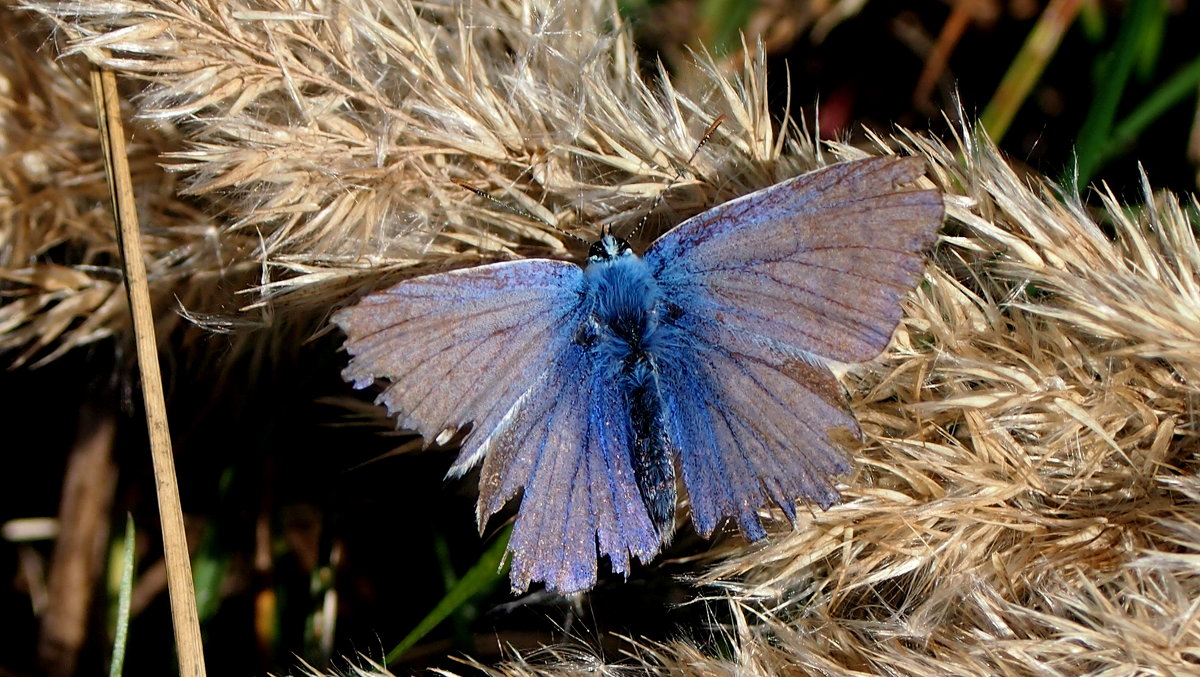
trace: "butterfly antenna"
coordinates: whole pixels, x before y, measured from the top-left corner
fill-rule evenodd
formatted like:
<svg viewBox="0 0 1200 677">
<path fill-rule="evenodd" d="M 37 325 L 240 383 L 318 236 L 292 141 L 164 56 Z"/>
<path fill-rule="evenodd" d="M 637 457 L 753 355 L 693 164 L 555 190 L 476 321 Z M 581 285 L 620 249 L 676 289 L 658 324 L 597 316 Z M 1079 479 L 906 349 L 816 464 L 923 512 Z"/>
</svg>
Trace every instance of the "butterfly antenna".
<svg viewBox="0 0 1200 677">
<path fill-rule="evenodd" d="M 703 134 L 694 150 L 676 174 L 655 197 L 652 204 L 626 239 L 632 239 L 642 230 L 657 207 L 661 204 L 665 195 L 676 182 L 682 178 L 685 170 L 694 160 L 700 151 L 713 135 L 717 129 L 725 120 L 726 116 L 722 114 L 714 120 Z"/>
<path fill-rule="evenodd" d="M 453 183 L 491 202 L 502 210 L 519 215 L 538 223 L 560 234 L 573 239 L 586 245 L 590 242 L 572 233 L 568 232 L 524 209 L 505 202 L 488 193 L 465 182 L 457 179 L 450 179 Z"/>
</svg>

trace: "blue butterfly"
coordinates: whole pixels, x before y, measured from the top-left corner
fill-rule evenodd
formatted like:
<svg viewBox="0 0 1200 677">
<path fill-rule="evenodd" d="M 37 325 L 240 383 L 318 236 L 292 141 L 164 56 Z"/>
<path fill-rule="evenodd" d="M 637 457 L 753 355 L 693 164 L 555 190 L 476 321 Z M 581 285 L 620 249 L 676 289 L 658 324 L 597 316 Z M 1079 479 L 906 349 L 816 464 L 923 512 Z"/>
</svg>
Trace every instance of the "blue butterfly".
<svg viewBox="0 0 1200 677">
<path fill-rule="evenodd" d="M 864 362 L 883 351 L 901 317 L 901 300 L 915 285 L 945 213 L 939 191 L 900 188 L 923 175 L 924 164 L 916 158 L 878 158 L 838 164 L 779 183 L 705 211 L 665 233 L 639 258 L 623 240 L 607 232 L 591 247 L 586 265 L 543 259 L 509 261 L 410 279 L 334 314 L 352 359 L 342 375 L 360 389 L 382 379 L 390 382 L 378 397 L 402 426 L 434 440 L 471 426 L 449 476 L 460 476 L 482 460 L 477 515 L 480 527 L 520 491 L 524 493 L 508 547 L 514 592 L 540 581 L 550 590 L 565 593 L 587 590 L 596 582 L 598 554 L 608 557 L 613 571 L 628 575 L 632 557 L 647 563 L 663 548 L 675 521 L 677 475 L 682 477 L 696 530 L 707 538 L 724 518 L 731 518 L 748 541 L 766 536 L 758 513 L 770 500 L 794 520 L 797 499 L 828 508 L 838 498 L 833 479 L 850 471 L 849 459 L 831 434 L 838 429 L 861 433 L 826 362 Z"/>
</svg>

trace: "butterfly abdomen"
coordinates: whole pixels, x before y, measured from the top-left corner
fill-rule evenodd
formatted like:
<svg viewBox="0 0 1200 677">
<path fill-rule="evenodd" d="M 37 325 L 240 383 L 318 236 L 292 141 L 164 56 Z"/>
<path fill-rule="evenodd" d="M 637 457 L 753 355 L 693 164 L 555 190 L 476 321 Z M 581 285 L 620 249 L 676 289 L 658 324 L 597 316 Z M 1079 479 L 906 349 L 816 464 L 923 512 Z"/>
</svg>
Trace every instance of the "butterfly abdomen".
<svg viewBox="0 0 1200 677">
<path fill-rule="evenodd" d="M 676 496 L 676 484 L 674 463 L 666 446 L 662 421 L 663 404 L 649 356 L 644 357 L 631 365 L 625 375 L 629 387 L 627 400 L 633 437 L 631 460 L 635 479 L 650 518 L 661 540 L 666 540 L 674 524 Z"/>
</svg>

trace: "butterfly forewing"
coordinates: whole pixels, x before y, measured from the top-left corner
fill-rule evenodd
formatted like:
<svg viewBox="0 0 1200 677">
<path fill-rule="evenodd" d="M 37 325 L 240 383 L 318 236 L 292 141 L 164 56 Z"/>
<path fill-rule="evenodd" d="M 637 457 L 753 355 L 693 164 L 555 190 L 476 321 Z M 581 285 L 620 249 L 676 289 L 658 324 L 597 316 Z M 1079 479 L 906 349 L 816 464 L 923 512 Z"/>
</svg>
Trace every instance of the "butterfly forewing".
<svg viewBox="0 0 1200 677">
<path fill-rule="evenodd" d="M 900 302 L 921 275 L 925 251 L 933 242 L 944 213 L 940 193 L 934 190 L 898 190 L 899 185 L 915 181 L 925 170 L 917 158 L 878 158 L 836 165 L 783 182 L 713 208 L 672 229 L 653 244 L 645 256 L 666 296 L 684 311 L 728 323 L 732 330 L 778 342 L 815 356 L 845 362 L 861 362 L 872 358 L 884 349 L 901 316 Z"/>
<path fill-rule="evenodd" d="M 433 441 L 441 432 L 474 423 L 451 474 L 460 474 L 474 465 L 513 414 L 513 408 L 524 398 L 537 396 L 546 389 L 534 387 L 546 378 L 585 316 L 581 301 L 584 274 L 572 263 L 544 260 L 524 260 L 464 269 L 407 280 L 336 314 L 333 319 L 347 335 L 346 348 L 353 358 L 342 375 L 361 389 L 381 377 L 389 382 L 377 400 L 399 417 L 399 424 Z"/>
</svg>

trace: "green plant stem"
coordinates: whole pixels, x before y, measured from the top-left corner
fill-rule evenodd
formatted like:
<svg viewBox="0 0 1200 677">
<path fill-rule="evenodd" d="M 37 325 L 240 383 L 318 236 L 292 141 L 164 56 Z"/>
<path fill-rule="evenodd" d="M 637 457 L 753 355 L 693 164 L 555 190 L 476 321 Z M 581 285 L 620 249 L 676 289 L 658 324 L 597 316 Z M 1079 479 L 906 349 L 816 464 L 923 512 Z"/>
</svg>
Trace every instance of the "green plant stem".
<svg viewBox="0 0 1200 677">
<path fill-rule="evenodd" d="M 1179 71 L 1153 92 L 1128 116 L 1116 126 L 1112 135 L 1112 143 L 1106 146 L 1101 159 L 1101 164 L 1110 159 L 1134 141 L 1151 124 L 1168 110 L 1187 98 L 1195 95 L 1200 83 L 1200 56 Z"/>
<path fill-rule="evenodd" d="M 392 664 L 443 621 L 473 597 L 490 589 L 505 573 L 501 566 L 511 533 L 511 527 L 500 534 L 492 545 L 483 554 L 480 558 L 447 592 L 430 613 L 388 653 L 385 659 L 385 664 Z"/>
<path fill-rule="evenodd" d="M 1162 0 L 1132 0 L 1112 50 L 1103 59 L 1104 68 L 1103 77 L 1097 76 L 1095 95 L 1090 109 L 1077 137 L 1075 186 L 1080 189 L 1087 184 L 1101 165 L 1107 147 L 1112 144 L 1113 124 L 1118 106 L 1132 71 L 1139 58 L 1139 42 L 1158 14 L 1163 11 Z"/>
<path fill-rule="evenodd" d="M 109 673 L 110 677 L 121 677 L 123 670 L 123 665 L 127 644 L 135 563 L 135 553 L 136 531 L 132 515 L 127 515 L 123 543 L 119 596 L 116 616 L 114 620 L 115 630 Z"/>
<path fill-rule="evenodd" d="M 1014 59 L 992 98 L 981 115 L 980 124 L 989 136 L 998 143 L 1008 130 L 1014 117 L 1027 98 L 1034 85 L 1043 73 L 1048 62 L 1057 50 L 1066 31 L 1073 24 L 1082 4 L 1082 0 L 1052 0 L 1047 6 L 1017 55 Z"/>
</svg>

